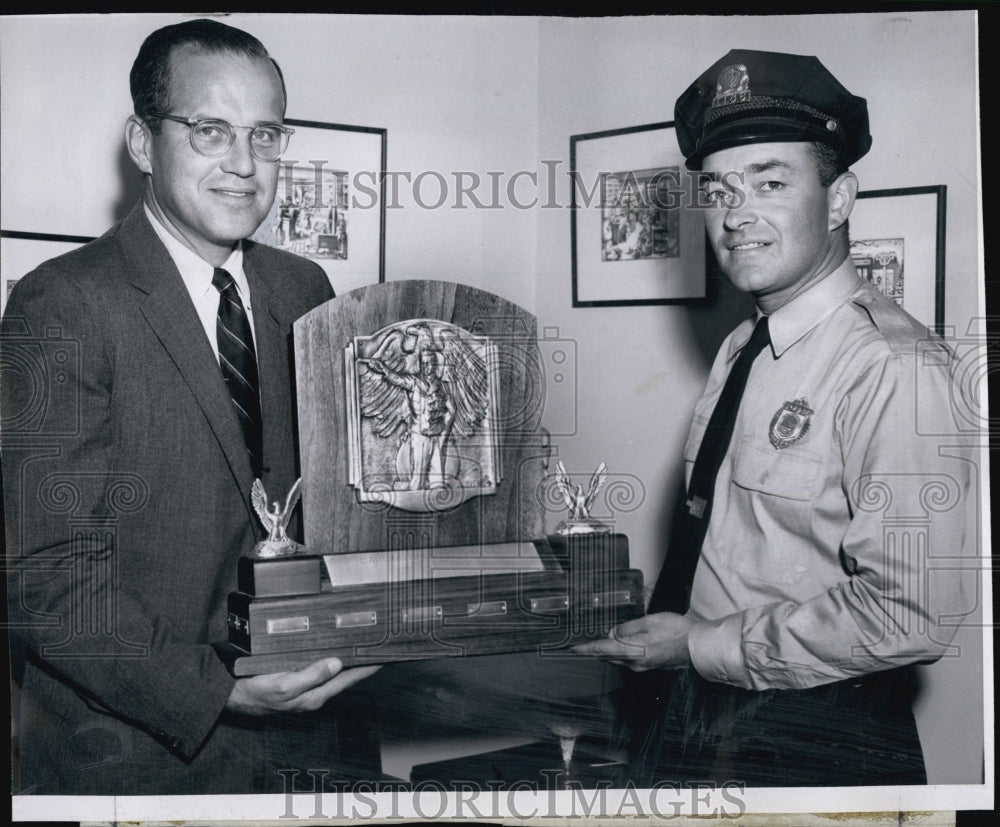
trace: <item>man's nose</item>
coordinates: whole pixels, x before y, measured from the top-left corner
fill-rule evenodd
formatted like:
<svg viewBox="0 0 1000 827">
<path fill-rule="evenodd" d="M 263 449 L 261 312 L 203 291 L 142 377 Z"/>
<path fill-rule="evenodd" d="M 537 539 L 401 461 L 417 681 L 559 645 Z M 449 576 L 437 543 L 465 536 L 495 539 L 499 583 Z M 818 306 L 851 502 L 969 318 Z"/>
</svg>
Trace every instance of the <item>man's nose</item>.
<svg viewBox="0 0 1000 827">
<path fill-rule="evenodd" d="M 233 142 L 229 149 L 223 156 L 222 167 L 224 171 L 243 177 L 249 177 L 255 173 L 257 161 L 251 150 L 250 141 L 250 132 L 237 130 Z"/>
<path fill-rule="evenodd" d="M 724 207 L 725 212 L 724 225 L 727 230 L 736 230 L 754 224 L 758 219 L 758 214 L 751 198 L 747 196 L 741 196 L 731 202 L 729 206 Z"/>
</svg>

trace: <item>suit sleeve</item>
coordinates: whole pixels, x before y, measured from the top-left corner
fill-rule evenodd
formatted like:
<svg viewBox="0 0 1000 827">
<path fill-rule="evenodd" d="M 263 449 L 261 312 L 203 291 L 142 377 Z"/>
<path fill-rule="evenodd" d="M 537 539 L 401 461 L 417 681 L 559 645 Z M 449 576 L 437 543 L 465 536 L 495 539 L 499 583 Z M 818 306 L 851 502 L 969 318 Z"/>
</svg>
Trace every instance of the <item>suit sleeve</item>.
<svg viewBox="0 0 1000 827">
<path fill-rule="evenodd" d="M 40 270 L 22 279 L 13 292 L 3 320 L 0 347 L 4 499 L 7 518 L 8 602 L 12 636 L 36 663 L 74 688 L 89 705 L 130 722 L 182 757 L 193 756 L 211 732 L 234 684 L 210 645 L 198 645 L 180 635 L 167 618 L 151 613 L 114 571 L 129 550 L 117 548 L 109 519 L 110 508 L 127 509 L 143 494 L 140 476 L 116 471 L 115 434 L 112 406 L 115 390 L 111 326 L 66 272 Z"/>
</svg>

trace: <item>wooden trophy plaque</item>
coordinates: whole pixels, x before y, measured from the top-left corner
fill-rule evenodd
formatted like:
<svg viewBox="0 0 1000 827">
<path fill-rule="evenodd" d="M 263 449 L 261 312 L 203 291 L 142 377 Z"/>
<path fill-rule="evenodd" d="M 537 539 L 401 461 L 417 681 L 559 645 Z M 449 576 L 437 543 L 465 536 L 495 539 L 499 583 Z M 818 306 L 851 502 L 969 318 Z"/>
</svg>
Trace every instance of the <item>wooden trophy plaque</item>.
<svg viewBox="0 0 1000 827">
<path fill-rule="evenodd" d="M 642 573 L 628 568 L 628 539 L 608 532 L 546 538 L 543 525 L 550 442 L 540 425 L 545 399 L 534 316 L 494 294 L 459 284 L 433 281 L 402 281 L 370 286 L 331 300 L 297 320 L 294 330 L 305 551 L 276 558 L 246 557 L 240 560 L 237 591 L 229 595 L 228 642 L 218 648 L 237 676 L 295 669 L 332 654 L 350 665 L 561 648 L 606 634 L 611 626 L 644 613 Z"/>
</svg>

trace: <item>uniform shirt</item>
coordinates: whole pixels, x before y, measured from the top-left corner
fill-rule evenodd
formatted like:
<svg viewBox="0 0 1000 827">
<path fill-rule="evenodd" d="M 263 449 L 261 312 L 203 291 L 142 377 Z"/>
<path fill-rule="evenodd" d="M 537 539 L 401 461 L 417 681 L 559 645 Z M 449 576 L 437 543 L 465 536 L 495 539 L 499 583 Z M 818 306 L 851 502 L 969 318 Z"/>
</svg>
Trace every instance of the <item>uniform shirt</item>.
<svg viewBox="0 0 1000 827">
<path fill-rule="evenodd" d="M 175 264 L 187 289 L 209 341 L 218 361 L 217 320 L 220 294 L 212 283 L 215 268 L 171 235 L 144 203 L 145 214 L 156 234 L 163 243 Z M 236 244 L 230 256 L 222 266 L 232 277 L 250 324 L 251 332 L 255 339 L 255 333 L 249 287 L 243 268 L 243 256 L 241 244 Z"/>
<path fill-rule="evenodd" d="M 964 541 L 969 474 L 949 404 L 951 356 L 941 341 L 857 275 L 849 256 L 836 271 L 769 317 L 771 344 L 755 360 L 740 406 L 731 443 L 717 477 L 710 522 L 691 592 L 689 650 L 694 667 L 705 679 L 753 689 L 803 688 L 940 656 L 955 629 L 938 627 L 940 614 L 969 612 L 958 571 L 928 567 L 928 557 L 961 555 Z M 736 357 L 751 335 L 754 321 L 748 319 L 724 341 L 696 410 L 685 453 L 688 480 L 709 417 Z"/>
</svg>

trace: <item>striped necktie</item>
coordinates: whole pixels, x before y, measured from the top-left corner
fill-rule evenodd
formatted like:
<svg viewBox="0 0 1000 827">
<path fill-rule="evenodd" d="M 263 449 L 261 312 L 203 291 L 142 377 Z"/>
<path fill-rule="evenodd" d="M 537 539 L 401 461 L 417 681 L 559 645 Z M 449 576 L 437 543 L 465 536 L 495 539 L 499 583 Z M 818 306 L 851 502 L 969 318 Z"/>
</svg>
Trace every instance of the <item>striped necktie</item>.
<svg viewBox="0 0 1000 827">
<path fill-rule="evenodd" d="M 260 403 L 258 370 L 253 339 L 250 324 L 232 276 L 225 269 L 215 268 L 212 284 L 221 293 L 217 318 L 217 337 L 220 367 L 231 397 L 242 429 L 254 476 L 259 478 L 262 473 L 262 420 Z"/>
<path fill-rule="evenodd" d="M 757 322 L 750 339 L 740 353 L 728 377 L 710 418 L 701 442 L 688 488 L 685 507 L 672 534 L 668 553 L 650 602 L 649 612 L 669 611 L 686 614 L 689 606 L 691 587 L 710 518 L 717 474 L 730 444 L 740 403 L 753 362 L 770 342 L 767 316 Z"/>
</svg>

